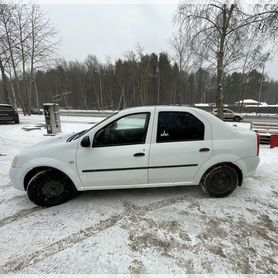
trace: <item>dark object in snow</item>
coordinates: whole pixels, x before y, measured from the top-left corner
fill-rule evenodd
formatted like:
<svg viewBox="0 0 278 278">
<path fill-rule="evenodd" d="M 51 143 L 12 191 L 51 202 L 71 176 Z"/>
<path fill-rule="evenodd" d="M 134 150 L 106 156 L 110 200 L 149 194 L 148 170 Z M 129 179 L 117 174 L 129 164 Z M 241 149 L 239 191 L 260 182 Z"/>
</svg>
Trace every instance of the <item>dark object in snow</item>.
<svg viewBox="0 0 278 278">
<path fill-rule="evenodd" d="M 35 130 L 39 130 L 45 125 L 39 124 L 38 125 L 34 125 L 26 126 L 22 127 L 22 129 L 28 131 Z"/>
</svg>

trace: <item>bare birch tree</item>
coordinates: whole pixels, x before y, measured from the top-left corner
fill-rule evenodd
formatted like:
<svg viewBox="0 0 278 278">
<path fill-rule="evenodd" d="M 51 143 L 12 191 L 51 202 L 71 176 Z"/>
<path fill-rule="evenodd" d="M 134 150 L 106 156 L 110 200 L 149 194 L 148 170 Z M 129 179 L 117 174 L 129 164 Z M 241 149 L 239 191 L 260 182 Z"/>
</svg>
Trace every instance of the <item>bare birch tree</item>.
<svg viewBox="0 0 278 278">
<path fill-rule="evenodd" d="M 36 90 L 35 73 L 36 70 L 42 67 L 46 68 L 50 63 L 56 48 L 58 41 L 56 38 L 56 31 L 51 25 L 48 18 L 40 9 L 39 5 L 26 5 L 20 4 L 14 5 L 10 4 L 0 5 L 0 34 L 1 40 L 0 61 L 3 65 L 3 58 L 5 56 L 8 64 L 7 68 L 12 69 L 9 73 L 15 81 L 16 87 L 16 94 L 25 115 L 26 114 L 30 114 L 33 101 L 33 99 L 36 99 L 36 105 L 39 106 L 38 93 Z M 3 80 L 5 80 L 6 69 L 2 68 L 0 62 L 0 66 Z"/>
<path fill-rule="evenodd" d="M 231 3 L 222 3 L 215 1 L 209 4 L 180 4 L 178 8 L 177 17 L 178 21 L 186 28 L 187 32 L 190 32 L 192 46 L 199 55 L 211 63 L 216 67 L 217 79 L 216 104 L 219 118 L 223 119 L 223 85 L 225 69 L 227 66 L 237 62 L 240 57 L 242 57 L 241 40 L 244 29 L 245 28 L 252 24 L 255 25 L 263 22 L 274 12 L 271 10 L 262 10 L 258 12 L 253 8 L 251 12 L 249 7 L 247 8 L 233 2 Z"/>
</svg>

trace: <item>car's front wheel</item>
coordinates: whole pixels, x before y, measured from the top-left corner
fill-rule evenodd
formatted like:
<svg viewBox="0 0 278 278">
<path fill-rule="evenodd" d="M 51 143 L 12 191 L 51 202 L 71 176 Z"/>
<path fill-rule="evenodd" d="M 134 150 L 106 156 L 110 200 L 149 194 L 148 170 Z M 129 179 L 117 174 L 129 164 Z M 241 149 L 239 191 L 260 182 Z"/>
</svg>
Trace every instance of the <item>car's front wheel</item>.
<svg viewBox="0 0 278 278">
<path fill-rule="evenodd" d="M 239 184 L 239 178 L 237 172 L 232 166 L 228 165 L 219 165 L 212 168 L 205 173 L 202 178 L 200 184 L 204 192 L 209 195 L 213 197 L 224 197 L 232 193 Z"/>
<path fill-rule="evenodd" d="M 49 170 L 44 170 L 39 172 L 31 178 L 27 186 L 27 194 L 30 200 L 36 204 L 40 206 L 45 206 L 47 207 L 57 205 L 66 202 L 73 194 L 76 190 L 70 179 L 62 173 L 51 169 Z"/>
</svg>

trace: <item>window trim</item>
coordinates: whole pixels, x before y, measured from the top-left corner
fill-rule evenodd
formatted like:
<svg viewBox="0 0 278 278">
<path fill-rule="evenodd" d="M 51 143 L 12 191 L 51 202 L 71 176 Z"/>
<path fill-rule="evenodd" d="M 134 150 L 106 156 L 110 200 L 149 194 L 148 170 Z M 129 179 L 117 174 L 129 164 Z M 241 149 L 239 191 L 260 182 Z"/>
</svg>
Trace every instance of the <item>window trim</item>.
<svg viewBox="0 0 278 278">
<path fill-rule="evenodd" d="M 193 114 L 187 111 L 159 111 L 157 118 L 156 138 L 155 143 L 159 144 L 164 143 L 182 142 L 190 142 L 199 141 L 203 141 L 205 140 L 205 136 L 206 126 L 204 122 L 202 121 L 197 117 Z M 193 117 L 197 119 L 198 121 L 202 123 L 204 130 L 203 135 L 203 139 L 186 139 L 174 140 L 164 141 L 158 142 L 158 128 L 159 114 L 161 113 L 184 113 L 189 114 Z"/>
<path fill-rule="evenodd" d="M 121 117 L 120 117 L 109 123 L 100 129 L 95 132 L 92 145 L 92 148 L 99 148 L 112 147 L 125 146 L 134 145 L 138 145 L 145 144 L 146 142 L 147 134 L 148 132 L 151 115 L 151 112 L 137 112 L 135 113 L 124 115 Z M 123 118 L 126 117 L 134 115 L 138 115 L 139 114 L 146 114 L 147 116 L 145 124 L 145 129 L 144 142 L 140 143 L 134 143 L 116 144 L 116 145 L 114 144 L 102 146 L 95 146 L 95 137 L 98 132 L 106 128 L 106 127 Z"/>
</svg>

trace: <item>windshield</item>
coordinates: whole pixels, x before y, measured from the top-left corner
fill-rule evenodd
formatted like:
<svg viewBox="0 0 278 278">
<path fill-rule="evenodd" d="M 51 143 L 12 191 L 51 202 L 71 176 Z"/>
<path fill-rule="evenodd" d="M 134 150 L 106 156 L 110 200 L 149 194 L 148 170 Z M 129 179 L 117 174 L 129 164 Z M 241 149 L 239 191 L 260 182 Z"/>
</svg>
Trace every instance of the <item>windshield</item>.
<svg viewBox="0 0 278 278">
<path fill-rule="evenodd" d="M 100 121 L 90 128 L 85 130 L 83 130 L 77 133 L 75 133 L 68 138 L 66 142 L 69 142 L 75 140 L 79 138 L 83 135 L 97 126 L 113 116 L 119 113 L 117 112 L 115 113 L 114 113 Z"/>
<path fill-rule="evenodd" d="M 119 113 L 117 112 L 114 113 L 107 117 L 102 120 L 89 129 L 88 128 L 84 134 L 93 129 L 100 124 L 112 117 L 117 114 Z"/>
</svg>

